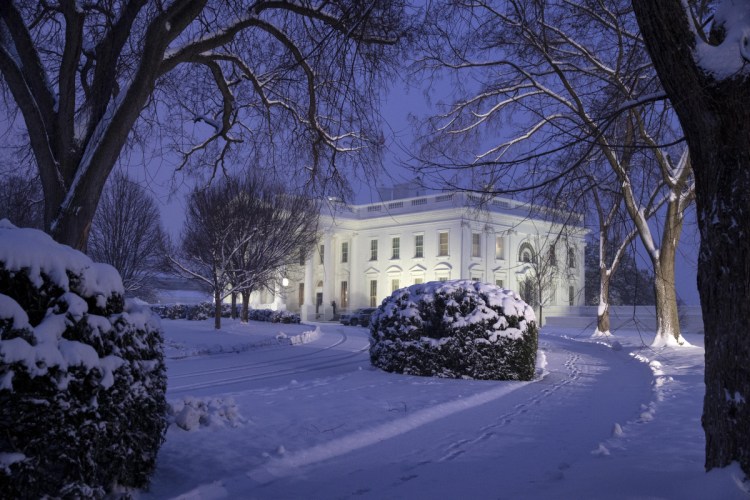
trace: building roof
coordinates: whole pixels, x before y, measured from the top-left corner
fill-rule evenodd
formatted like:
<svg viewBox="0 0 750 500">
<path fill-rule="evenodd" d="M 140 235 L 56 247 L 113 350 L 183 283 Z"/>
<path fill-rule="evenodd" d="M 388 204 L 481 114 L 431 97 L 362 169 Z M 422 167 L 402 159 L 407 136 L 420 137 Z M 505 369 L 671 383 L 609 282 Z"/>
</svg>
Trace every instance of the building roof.
<svg viewBox="0 0 750 500">
<path fill-rule="evenodd" d="M 455 192 L 412 197 L 360 205 L 349 205 L 339 202 L 333 201 L 330 215 L 336 218 L 342 218 L 356 220 L 364 220 L 406 214 L 411 214 L 450 209 L 462 209 L 479 214 L 506 214 L 513 217 L 530 218 L 559 223 L 567 223 L 577 226 L 583 226 L 583 214 L 574 213 L 531 204 L 507 198 L 495 197 L 486 199 L 477 194 L 462 192 Z"/>
</svg>

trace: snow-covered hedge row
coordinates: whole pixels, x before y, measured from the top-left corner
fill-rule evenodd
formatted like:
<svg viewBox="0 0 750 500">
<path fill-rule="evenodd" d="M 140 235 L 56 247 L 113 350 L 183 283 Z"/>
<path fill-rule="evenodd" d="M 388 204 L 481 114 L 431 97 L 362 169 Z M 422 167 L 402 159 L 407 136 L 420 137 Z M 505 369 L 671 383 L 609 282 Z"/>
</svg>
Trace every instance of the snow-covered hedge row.
<svg viewBox="0 0 750 500">
<path fill-rule="evenodd" d="M 191 305 L 181 304 L 152 305 L 151 310 L 163 319 L 170 319 L 204 320 L 209 318 L 213 318 L 215 310 L 213 302 L 204 302 Z M 222 317 L 227 318 L 231 316 L 231 304 L 222 304 Z M 239 310 L 236 312 L 239 314 Z"/>
<path fill-rule="evenodd" d="M 190 305 L 181 304 L 161 305 L 152 305 L 151 310 L 163 319 L 172 319 L 205 320 L 214 316 L 214 304 L 209 302 L 205 302 L 200 304 Z M 269 309 L 250 309 L 248 312 L 248 319 L 252 321 L 259 321 L 276 323 L 295 324 L 300 324 L 300 315 L 286 311 L 277 311 Z M 222 304 L 222 317 L 227 318 L 231 316 L 231 304 Z M 239 310 L 237 314 L 239 317 Z"/>
<path fill-rule="evenodd" d="M 121 279 L 112 266 L 94 263 L 82 253 L 56 243 L 47 235 L 37 230 L 16 228 L 6 220 L 0 222 L 0 498 L 38 498 L 47 496 L 69 498 L 100 498 L 114 488 L 141 488 L 147 485 L 166 426 L 166 375 L 158 319 L 147 309 L 124 303 Z"/>
<path fill-rule="evenodd" d="M 292 324 L 299 324 L 301 320 L 299 315 L 288 311 L 278 311 L 267 309 L 251 309 L 248 313 L 248 320 L 277 323 Z"/>
<path fill-rule="evenodd" d="M 460 378 L 509 380 L 531 380 L 534 376 L 538 334 L 533 310 L 513 292 L 495 286 L 467 280 L 457 280 L 413 285 L 396 291 L 384 301 L 372 317 L 370 329 L 371 337 L 370 357 L 373 365 L 388 371 L 414 375 Z"/>
</svg>

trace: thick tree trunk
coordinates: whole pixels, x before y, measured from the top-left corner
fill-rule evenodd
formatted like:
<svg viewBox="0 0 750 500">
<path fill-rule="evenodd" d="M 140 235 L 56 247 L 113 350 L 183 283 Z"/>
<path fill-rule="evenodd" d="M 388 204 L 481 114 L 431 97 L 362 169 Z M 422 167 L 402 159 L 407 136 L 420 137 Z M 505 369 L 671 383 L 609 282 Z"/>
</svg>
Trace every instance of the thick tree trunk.
<svg viewBox="0 0 750 500">
<path fill-rule="evenodd" d="M 57 219 L 58 223 L 53 227 L 46 223 L 47 230 L 55 240 L 61 243 L 72 247 L 83 252 L 87 252 L 87 242 L 97 203 L 99 198 L 92 197 L 91 201 L 84 206 L 80 206 L 76 216 L 62 216 Z"/>
<path fill-rule="evenodd" d="M 681 0 L 633 0 L 635 11 L 646 43 L 658 73 L 680 119 L 690 151 L 696 183 L 696 202 L 701 240 L 698 262 L 698 280 L 705 334 L 705 394 L 702 421 L 706 437 L 706 469 L 726 466 L 737 460 L 746 474 L 750 477 L 750 299 L 750 152 L 750 84 L 744 74 L 735 74 L 718 81 L 697 66 L 693 59 L 696 38 Z"/>
<path fill-rule="evenodd" d="M 741 116 L 735 116 L 727 110 L 728 118 L 700 148 L 696 148 L 694 162 L 703 161 L 706 168 L 701 171 L 701 186 L 705 188 L 698 191 L 699 224 L 701 233 L 701 243 L 698 264 L 698 282 L 704 323 L 706 367 L 705 372 L 706 392 L 704 403 L 703 425 L 706 435 L 706 468 L 723 467 L 736 460 L 740 462 L 745 473 L 750 475 L 750 202 L 750 192 L 750 109 Z M 724 147 L 717 147 L 719 136 L 724 140 Z M 711 139 L 718 141 L 709 145 Z"/>
<path fill-rule="evenodd" d="M 655 266 L 655 274 L 654 281 L 657 330 L 656 335 L 651 345 L 653 347 L 688 345 L 681 334 L 674 281 L 674 258 L 666 259 Z"/>
<path fill-rule="evenodd" d="M 675 257 L 676 247 L 672 244 L 663 242 L 658 261 L 654 262 L 654 285 L 655 291 L 657 331 L 651 347 L 671 346 L 685 346 L 689 345 L 681 335 L 679 316 L 675 286 Z M 667 224 L 671 223 L 668 219 Z"/>
<path fill-rule="evenodd" d="M 214 293 L 215 304 L 214 325 L 215 329 L 217 330 L 221 328 L 221 292 L 217 287 Z"/>
<path fill-rule="evenodd" d="M 706 136 L 694 152 L 694 162 L 702 164 L 697 202 L 701 242 L 698 264 L 698 287 L 700 293 L 705 335 L 705 352 L 706 360 L 705 377 L 706 389 L 702 422 L 706 435 L 706 468 L 723 467 L 734 461 L 739 461 L 746 474 L 750 475 L 750 299 L 750 143 L 750 108 L 739 114 L 740 106 L 735 104 L 723 110 L 721 124 L 712 131 L 706 130 Z M 741 102 L 748 108 L 748 95 Z"/>
<path fill-rule="evenodd" d="M 231 296 L 231 319 L 234 319 L 233 320 L 237 319 L 237 293 L 232 291 Z"/>
<path fill-rule="evenodd" d="M 248 323 L 249 319 L 249 307 L 250 291 L 242 291 L 241 294 L 242 305 L 241 318 L 241 323 Z"/>
<path fill-rule="evenodd" d="M 609 299 L 609 295 L 610 275 L 606 267 L 600 267 L 600 282 L 599 305 L 597 315 L 597 328 L 594 334 L 595 337 L 602 336 L 607 336 L 611 335 L 610 328 Z"/>
</svg>

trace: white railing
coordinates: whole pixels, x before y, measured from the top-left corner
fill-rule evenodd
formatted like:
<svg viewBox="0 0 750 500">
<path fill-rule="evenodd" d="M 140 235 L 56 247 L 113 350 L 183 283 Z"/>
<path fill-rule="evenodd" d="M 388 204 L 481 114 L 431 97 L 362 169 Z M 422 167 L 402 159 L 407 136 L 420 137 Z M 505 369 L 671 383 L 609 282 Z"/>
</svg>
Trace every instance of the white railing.
<svg viewBox="0 0 750 500">
<path fill-rule="evenodd" d="M 480 195 L 469 193 L 450 193 L 410 198 L 402 200 L 355 206 L 351 206 L 350 210 L 355 216 L 367 218 L 385 212 L 392 214 L 399 214 L 417 211 L 424 211 L 452 207 L 476 207 L 483 201 Z M 543 218 L 553 217 L 559 220 L 569 220 L 574 223 L 583 223 L 583 214 L 573 214 L 555 209 L 504 198 L 491 198 L 483 203 L 484 208 L 493 212 L 511 212 L 516 215 L 525 217 L 529 216 Z"/>
</svg>

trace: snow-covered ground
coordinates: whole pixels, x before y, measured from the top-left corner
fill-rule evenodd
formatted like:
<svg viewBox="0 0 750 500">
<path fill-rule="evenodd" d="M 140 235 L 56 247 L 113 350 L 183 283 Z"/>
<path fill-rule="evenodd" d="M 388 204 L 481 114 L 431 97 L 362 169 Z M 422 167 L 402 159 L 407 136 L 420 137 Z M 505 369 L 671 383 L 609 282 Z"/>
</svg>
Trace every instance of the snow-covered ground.
<svg viewBox="0 0 750 500">
<path fill-rule="evenodd" d="M 212 322 L 163 321 L 168 346 L 169 398 L 173 405 L 175 422 L 169 429 L 150 491 L 141 493 L 141 498 L 219 499 L 320 498 L 434 499 L 483 498 L 628 499 L 632 498 L 715 499 L 749 498 L 737 466 L 707 474 L 703 470 L 704 439 L 700 421 L 703 392 L 703 338 L 698 335 L 684 335 L 694 347 L 653 350 L 645 346 L 638 332 L 617 332 L 616 342 L 589 339 L 587 332 L 545 328 L 540 338 L 539 375 L 534 382 L 496 382 L 422 378 L 385 373 L 369 366 L 367 330 L 333 324 L 295 325 L 227 322 L 222 332 L 212 331 Z M 652 335 L 644 332 L 643 340 L 649 344 Z"/>
</svg>

